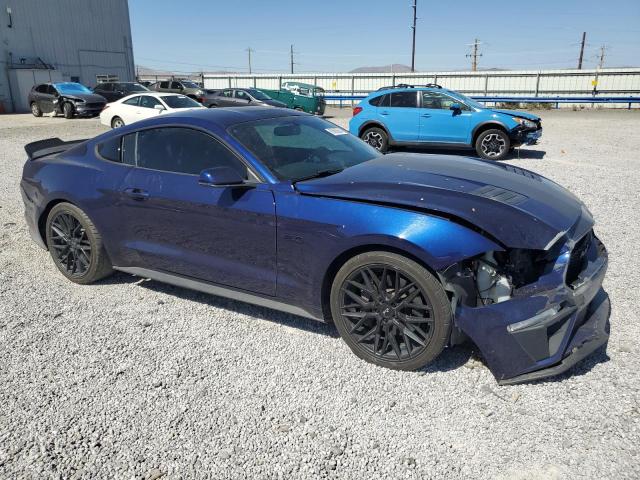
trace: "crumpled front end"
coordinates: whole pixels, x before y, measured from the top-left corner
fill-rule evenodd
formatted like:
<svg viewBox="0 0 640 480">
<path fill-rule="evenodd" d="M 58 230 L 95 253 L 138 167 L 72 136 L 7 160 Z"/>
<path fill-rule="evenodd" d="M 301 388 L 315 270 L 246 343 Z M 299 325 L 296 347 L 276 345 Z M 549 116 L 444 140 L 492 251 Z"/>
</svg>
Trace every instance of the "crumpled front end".
<svg viewBox="0 0 640 480">
<path fill-rule="evenodd" d="M 447 283 L 457 302 L 455 309 L 455 325 L 479 347 L 492 372 L 500 384 L 512 384 L 544 378 L 562 373 L 608 341 L 610 304 L 602 285 L 608 262 L 607 250 L 590 228 L 572 239 L 560 241 L 547 251 L 529 251 L 493 252 L 475 260 L 466 266 L 457 265 L 445 272 Z"/>
</svg>

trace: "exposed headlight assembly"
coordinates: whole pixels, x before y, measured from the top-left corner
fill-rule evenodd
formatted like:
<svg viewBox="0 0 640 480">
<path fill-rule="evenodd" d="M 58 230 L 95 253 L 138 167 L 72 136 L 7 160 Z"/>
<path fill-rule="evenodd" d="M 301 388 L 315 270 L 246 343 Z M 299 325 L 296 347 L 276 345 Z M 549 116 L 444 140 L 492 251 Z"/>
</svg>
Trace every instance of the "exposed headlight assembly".
<svg viewBox="0 0 640 480">
<path fill-rule="evenodd" d="M 530 120 L 524 118 L 518 117 L 513 117 L 514 120 L 518 123 L 528 128 L 537 128 L 537 124 L 534 122 Z"/>
</svg>

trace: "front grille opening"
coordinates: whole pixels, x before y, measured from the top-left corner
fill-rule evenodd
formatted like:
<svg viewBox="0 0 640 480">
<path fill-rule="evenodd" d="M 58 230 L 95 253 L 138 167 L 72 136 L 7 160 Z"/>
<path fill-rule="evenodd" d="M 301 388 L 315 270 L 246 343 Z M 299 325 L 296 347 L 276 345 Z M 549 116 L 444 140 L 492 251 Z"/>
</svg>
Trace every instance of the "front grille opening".
<svg viewBox="0 0 640 480">
<path fill-rule="evenodd" d="M 586 268 L 588 261 L 587 254 L 593 240 L 593 231 L 590 231 L 576 243 L 571 253 L 566 275 L 566 282 L 569 286 L 578 279 L 580 273 Z"/>
</svg>

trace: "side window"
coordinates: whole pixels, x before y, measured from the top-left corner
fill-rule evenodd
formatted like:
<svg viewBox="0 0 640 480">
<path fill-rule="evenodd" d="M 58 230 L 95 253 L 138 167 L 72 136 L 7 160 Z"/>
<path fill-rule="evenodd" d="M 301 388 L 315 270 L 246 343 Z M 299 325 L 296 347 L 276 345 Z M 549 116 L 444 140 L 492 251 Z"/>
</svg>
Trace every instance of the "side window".
<svg viewBox="0 0 640 480">
<path fill-rule="evenodd" d="M 120 147 L 121 143 L 121 137 L 115 137 L 97 145 L 97 152 L 99 156 L 106 160 L 119 163 L 121 162 L 121 151 Z"/>
<path fill-rule="evenodd" d="M 389 107 L 390 105 L 390 94 L 386 94 L 381 97 L 379 102 L 378 107 Z"/>
<path fill-rule="evenodd" d="M 176 81 L 172 82 L 171 83 L 171 89 L 180 89 L 182 86 L 180 82 L 174 82 Z"/>
<path fill-rule="evenodd" d="M 138 106 L 138 103 L 140 99 L 140 96 L 135 96 L 123 102 L 123 104 L 129 105 L 132 106 Z"/>
<path fill-rule="evenodd" d="M 117 86 L 117 83 L 116 85 L 109 83 L 104 83 L 102 84 L 98 84 L 96 88 L 97 89 L 103 91 L 109 92 L 114 90 L 114 86 L 118 87 Z"/>
<path fill-rule="evenodd" d="M 35 91 L 39 93 L 47 93 L 47 85 L 40 85 L 36 87 Z"/>
<path fill-rule="evenodd" d="M 133 166 L 137 165 L 136 164 L 136 141 L 137 133 L 133 133 L 127 135 L 123 137 L 121 145 L 121 159 L 122 163 Z"/>
<path fill-rule="evenodd" d="M 380 101 L 381 101 L 384 96 L 383 94 L 382 96 L 372 97 L 374 98 L 370 99 L 368 103 L 373 106 L 379 106 Z"/>
<path fill-rule="evenodd" d="M 250 100 L 250 99 L 249 95 L 245 92 L 241 90 L 236 90 L 235 95 L 237 98 L 246 100 Z"/>
<path fill-rule="evenodd" d="M 402 92 L 394 92 L 390 94 L 390 106 L 394 107 L 417 108 L 417 96 L 416 91 L 404 91 Z"/>
<path fill-rule="evenodd" d="M 51 85 L 47 85 L 47 89 L 46 93 L 52 95 L 57 95 L 58 93 L 55 88 Z"/>
<path fill-rule="evenodd" d="M 169 88 L 169 82 L 167 81 L 161 81 L 159 85 L 159 88 Z"/>
<path fill-rule="evenodd" d="M 221 91 L 221 95 L 225 97 L 231 97 L 233 92 L 229 89 L 228 89 Z"/>
<path fill-rule="evenodd" d="M 157 105 L 161 105 L 161 102 L 156 98 L 148 95 L 144 95 L 140 97 L 139 107 L 150 108 L 154 108 L 156 104 Z"/>
<path fill-rule="evenodd" d="M 248 170 L 236 156 L 220 142 L 207 134 L 196 130 L 185 128 L 168 127 L 141 131 L 137 133 L 137 139 L 135 157 L 137 166 L 142 168 L 195 175 L 208 168 L 225 166 L 235 169 L 244 179 L 248 178 Z"/>
<path fill-rule="evenodd" d="M 422 108 L 431 109 L 443 109 L 448 110 L 452 104 L 457 103 L 461 105 L 463 110 L 468 110 L 468 107 L 461 102 L 447 95 L 438 92 L 422 91 Z"/>
</svg>

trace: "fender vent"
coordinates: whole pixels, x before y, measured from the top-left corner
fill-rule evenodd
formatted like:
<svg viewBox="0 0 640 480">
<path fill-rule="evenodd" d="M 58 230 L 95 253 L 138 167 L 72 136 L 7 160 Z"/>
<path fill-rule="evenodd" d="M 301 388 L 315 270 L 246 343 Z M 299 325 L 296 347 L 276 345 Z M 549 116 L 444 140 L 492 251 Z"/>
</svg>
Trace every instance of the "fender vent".
<svg viewBox="0 0 640 480">
<path fill-rule="evenodd" d="M 517 174 L 536 180 L 541 181 L 541 178 L 536 174 L 532 172 L 510 165 L 502 165 L 503 168 L 508 171 Z"/>
<path fill-rule="evenodd" d="M 472 194 L 510 205 L 516 205 L 525 201 L 527 197 L 521 194 L 495 186 L 487 185 L 471 192 Z"/>
</svg>

